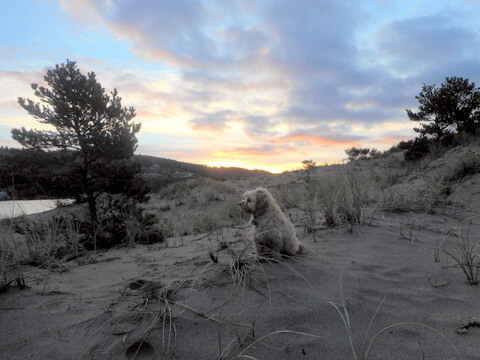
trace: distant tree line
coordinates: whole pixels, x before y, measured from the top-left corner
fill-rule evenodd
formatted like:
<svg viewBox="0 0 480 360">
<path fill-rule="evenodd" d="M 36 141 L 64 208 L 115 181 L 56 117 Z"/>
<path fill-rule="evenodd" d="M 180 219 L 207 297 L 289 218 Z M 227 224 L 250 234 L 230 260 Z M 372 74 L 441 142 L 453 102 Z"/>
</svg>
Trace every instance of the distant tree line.
<svg viewBox="0 0 480 360">
<path fill-rule="evenodd" d="M 62 164 L 61 158 L 62 154 L 55 152 L 47 152 L 40 149 L 27 149 L 5 148 L 0 151 L 0 189 L 6 190 L 10 198 L 26 199 L 45 198 L 74 198 L 78 196 L 80 189 L 71 180 L 67 174 L 69 168 Z"/>
<path fill-rule="evenodd" d="M 176 176 L 179 172 L 187 173 L 191 173 L 193 177 L 206 177 L 219 180 L 243 179 L 257 176 L 272 175 L 268 172 L 263 170 L 250 170 L 242 168 L 232 167 L 211 167 L 203 165 L 189 163 L 147 155 L 134 155 L 134 161 L 141 165 L 142 174 L 146 175 L 145 180 L 152 191 L 157 191 L 167 184 L 178 181 L 182 181 L 184 178 Z"/>
<path fill-rule="evenodd" d="M 212 178 L 222 179 L 246 178 L 254 176 L 271 174 L 267 171 L 261 170 L 252 170 L 235 167 L 212 167 L 204 165 L 183 162 L 175 160 L 146 155 L 135 155 L 133 159 L 141 165 L 143 172 L 147 172 L 153 168 L 162 173 L 167 173 L 175 171 L 180 171 L 189 172 L 199 176 L 211 177 Z"/>
<path fill-rule="evenodd" d="M 348 160 L 351 161 L 360 159 L 364 159 L 377 156 L 379 153 L 378 149 L 372 148 L 373 149 L 367 148 L 359 148 L 353 147 L 346 150 L 345 151 L 348 157 Z"/>
</svg>

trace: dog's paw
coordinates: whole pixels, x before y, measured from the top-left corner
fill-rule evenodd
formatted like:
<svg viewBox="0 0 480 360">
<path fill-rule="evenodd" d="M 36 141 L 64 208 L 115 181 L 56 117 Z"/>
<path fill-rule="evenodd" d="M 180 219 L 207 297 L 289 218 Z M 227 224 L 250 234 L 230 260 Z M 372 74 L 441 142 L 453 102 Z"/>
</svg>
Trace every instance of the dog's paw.
<svg viewBox="0 0 480 360">
<path fill-rule="evenodd" d="M 297 254 L 304 254 L 306 251 L 304 244 L 300 243 L 299 244 L 299 248 L 298 246 Z"/>
</svg>

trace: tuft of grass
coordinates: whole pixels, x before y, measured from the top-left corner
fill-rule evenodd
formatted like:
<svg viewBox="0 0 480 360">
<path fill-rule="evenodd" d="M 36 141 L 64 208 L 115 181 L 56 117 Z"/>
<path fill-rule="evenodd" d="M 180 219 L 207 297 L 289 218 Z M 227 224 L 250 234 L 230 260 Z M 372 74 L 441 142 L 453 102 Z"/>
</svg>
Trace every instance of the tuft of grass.
<svg viewBox="0 0 480 360">
<path fill-rule="evenodd" d="M 404 212 L 408 212 L 416 210 L 415 200 L 414 199 L 411 192 L 406 185 L 398 185 L 386 189 L 382 192 L 381 207 L 384 211 L 400 213 Z"/>
<path fill-rule="evenodd" d="M 469 176 L 480 172 L 480 154 L 470 151 L 458 156 L 454 157 L 449 163 L 444 165 L 437 170 L 424 177 L 425 184 L 418 192 L 418 208 L 427 212 L 432 213 L 436 207 L 444 202 L 445 200 L 464 179 Z"/>
<path fill-rule="evenodd" d="M 470 228 L 470 219 L 467 219 L 462 225 L 459 232 L 454 230 L 447 232 L 447 236 L 445 238 L 440 244 L 441 251 L 458 265 L 466 277 L 469 284 L 474 285 L 478 284 L 478 280 L 480 275 L 480 238 L 472 239 Z"/>
<path fill-rule="evenodd" d="M 279 186 L 275 193 L 275 197 L 278 201 L 281 206 L 286 209 L 293 209 L 300 208 L 302 204 L 304 196 L 304 187 L 300 185 L 296 184 L 288 184 L 286 185 L 279 185 Z"/>
<path fill-rule="evenodd" d="M 244 292 L 245 288 L 252 280 L 256 282 L 258 280 L 254 274 L 254 270 L 261 268 L 263 269 L 255 256 L 245 256 L 245 252 L 247 248 L 239 255 L 233 252 L 230 252 L 232 259 L 228 265 L 232 280 L 234 286 L 242 288 L 242 293 Z M 268 279 L 267 282 L 267 287 L 269 287 L 268 284 Z"/>
<path fill-rule="evenodd" d="M 368 179 L 358 176 L 356 176 L 352 173 L 347 173 L 342 186 L 343 190 L 340 194 L 338 209 L 337 211 L 342 221 L 351 224 L 361 225 L 363 218 L 363 207 L 368 202 L 369 192 Z"/>
<path fill-rule="evenodd" d="M 420 224 L 420 223 L 416 217 L 412 217 L 414 218 L 411 218 L 401 222 L 400 227 L 400 236 L 408 240 L 409 240 L 410 245 L 412 245 L 414 241 L 420 241 L 416 235 L 415 237 L 414 230 L 419 230 L 423 228 Z"/>
<path fill-rule="evenodd" d="M 243 224 L 248 220 L 250 216 L 243 211 L 238 204 L 238 199 L 233 198 L 225 201 L 224 200 L 224 204 L 220 210 L 219 213 L 223 215 L 224 220 L 226 226 L 235 226 Z"/>
<path fill-rule="evenodd" d="M 158 225 L 162 234 L 166 237 L 181 237 L 189 235 L 196 235 L 210 232 L 225 226 L 225 220 L 222 214 L 214 212 L 196 212 L 185 216 L 185 213 L 172 213 L 167 216 L 162 217 Z"/>
<path fill-rule="evenodd" d="M 369 198 L 370 188 L 369 182 L 367 178 L 350 172 L 335 172 L 326 175 L 320 179 L 317 184 L 320 202 L 322 206 L 322 210 L 326 225 L 330 227 L 343 224 L 357 225 L 361 225 L 363 220 L 363 208 L 367 203 Z"/>
<path fill-rule="evenodd" d="M 320 211 L 319 196 L 320 196 L 319 181 L 309 180 L 305 186 L 301 208 L 304 212 L 306 219 L 305 224 L 305 228 L 307 232 L 312 233 L 314 242 L 316 242 L 316 235 L 315 237 L 316 225 L 317 219 Z"/>
<path fill-rule="evenodd" d="M 248 329 L 251 333 L 252 325 L 229 321 L 229 317 L 224 318 L 211 315 L 190 306 L 183 296 L 179 292 L 183 289 L 188 288 L 188 281 L 180 282 L 175 282 L 169 285 L 164 285 L 160 282 L 139 279 L 128 284 L 119 301 L 113 303 L 99 316 L 91 322 L 99 325 L 88 336 L 93 339 L 100 332 L 104 332 L 110 327 L 114 329 L 120 324 L 126 323 L 134 323 L 135 327 L 125 333 L 122 343 L 124 344 L 121 351 L 125 351 L 126 357 L 131 360 L 145 358 L 145 355 L 152 355 L 155 345 L 159 345 L 167 353 L 174 349 L 178 330 L 176 323 L 180 317 L 189 317 L 193 314 L 216 324 L 237 329 Z M 153 332 L 160 333 L 161 341 L 152 343 Z M 232 352 L 232 343 L 224 351 L 225 359 Z M 77 358 L 83 358 L 89 349 L 85 349 Z"/>
<path fill-rule="evenodd" d="M 19 289 L 24 289 L 26 285 L 20 264 L 21 260 L 21 254 L 18 248 L 14 232 L 14 224 L 13 219 L 7 219 L 2 221 L 0 228 L 0 293 L 7 292 L 9 287 L 12 283 L 16 284 Z"/>
<path fill-rule="evenodd" d="M 380 190 L 384 190 L 394 185 L 398 184 L 400 180 L 410 173 L 410 169 L 406 166 L 402 167 L 393 169 L 384 170 L 374 173 L 373 178 L 377 183 Z"/>
<path fill-rule="evenodd" d="M 191 198 L 192 193 L 202 194 L 200 201 L 205 205 L 213 201 L 217 201 L 222 199 L 221 194 L 235 194 L 235 188 L 226 182 L 225 182 L 208 178 L 193 178 L 195 179 L 182 180 L 168 185 L 159 192 L 160 198 L 165 199 L 172 200 L 186 198 Z"/>
<path fill-rule="evenodd" d="M 445 183 L 441 177 L 439 178 L 434 174 L 425 177 L 425 186 L 419 189 L 418 194 L 416 205 L 417 208 L 428 213 L 434 213 L 434 209 L 441 204 L 444 198 L 449 194 L 450 190 L 450 186 Z"/>
<path fill-rule="evenodd" d="M 480 153 L 476 153 L 472 151 L 469 151 L 461 156 L 457 156 L 455 160 L 450 164 L 443 179 L 443 182 L 448 183 L 453 183 L 458 182 L 462 180 L 468 176 L 476 174 L 480 172 Z"/>
<path fill-rule="evenodd" d="M 161 217 L 158 226 L 162 234 L 166 237 L 179 237 L 189 235 L 195 235 L 207 233 L 221 229 L 226 227 L 237 226 L 244 223 L 247 219 L 247 214 L 241 211 L 237 199 L 232 198 L 224 202 L 218 211 L 199 211 L 187 215 L 183 212 L 173 212 L 167 215 Z"/>
<path fill-rule="evenodd" d="M 58 215 L 52 217 L 41 222 L 26 220 L 17 226 L 17 231 L 19 231 L 25 236 L 28 250 L 24 261 L 30 264 L 46 268 L 65 268 L 65 263 L 70 260 L 78 257 L 86 251 L 81 244 L 83 237 L 80 227 L 80 222 L 68 212 L 63 212 Z"/>
<path fill-rule="evenodd" d="M 155 226 L 157 222 L 156 216 L 152 214 L 145 215 L 138 212 L 138 210 L 132 207 L 126 207 L 122 209 L 122 219 L 124 230 L 125 243 L 129 246 L 133 246 L 134 243 L 138 242 L 150 244 L 155 243 L 164 242 L 165 239 L 160 229 Z"/>
</svg>

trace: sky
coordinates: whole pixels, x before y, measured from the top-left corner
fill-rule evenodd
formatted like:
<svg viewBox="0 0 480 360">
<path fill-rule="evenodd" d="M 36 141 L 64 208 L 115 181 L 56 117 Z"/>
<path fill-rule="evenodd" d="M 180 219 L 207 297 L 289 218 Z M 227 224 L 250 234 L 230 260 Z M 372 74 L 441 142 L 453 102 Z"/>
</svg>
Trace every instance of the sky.
<svg viewBox="0 0 480 360">
<path fill-rule="evenodd" d="M 355 146 L 384 150 L 401 141 L 413 138 L 415 124 L 408 119 L 405 109 L 416 109 L 416 98 L 423 85 L 440 85 L 448 76 L 460 76 L 480 84 L 480 0 L 143 0 L 0 0 L 0 146 L 20 147 L 11 137 L 10 129 L 20 127 L 46 129 L 47 125 L 39 123 L 17 104 L 18 97 L 36 99 L 29 84 L 41 83 L 47 70 L 69 59 L 76 62 L 83 73 L 95 72 L 97 79 L 108 92 L 118 88 L 124 106 L 133 106 L 138 113 L 134 121 L 143 124 L 138 137 L 137 153 L 214 166 L 235 166 L 279 172 L 300 168 L 303 160 L 312 160 L 320 164 L 340 162 L 346 158 L 345 149 Z"/>
</svg>

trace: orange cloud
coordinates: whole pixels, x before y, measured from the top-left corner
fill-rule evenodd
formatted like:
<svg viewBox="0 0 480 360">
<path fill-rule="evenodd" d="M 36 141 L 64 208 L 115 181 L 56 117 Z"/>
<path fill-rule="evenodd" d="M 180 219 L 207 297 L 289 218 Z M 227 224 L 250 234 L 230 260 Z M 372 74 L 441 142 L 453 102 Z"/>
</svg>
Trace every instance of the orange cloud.
<svg viewBox="0 0 480 360">
<path fill-rule="evenodd" d="M 297 135 L 288 135 L 279 139 L 273 140 L 274 143 L 299 142 L 303 142 L 318 145 L 331 147 L 343 145 L 342 146 L 348 145 L 346 146 L 359 146 L 359 142 L 351 139 L 341 138 L 334 139 L 313 135 L 299 134 Z"/>
<path fill-rule="evenodd" d="M 101 21 L 100 17 L 98 13 L 98 8 L 94 1 L 90 0 L 59 0 L 60 7 L 65 11 L 67 11 L 72 15 L 79 21 L 84 23 L 97 24 Z"/>
<path fill-rule="evenodd" d="M 263 151 L 259 149 L 235 149 L 231 151 L 217 151 L 213 153 L 213 156 L 224 157 L 236 157 L 234 158 L 245 156 L 262 156 L 269 155 L 269 153 L 265 151 Z"/>
<path fill-rule="evenodd" d="M 259 157 L 269 157 L 273 155 L 282 154 L 282 153 L 291 152 L 292 148 L 287 145 L 275 145 L 267 144 L 262 146 L 256 147 L 251 147 L 235 148 L 231 150 L 221 151 L 216 151 L 211 155 L 218 157 L 232 157 L 236 158 L 243 157 L 250 157 L 254 156 Z"/>
<path fill-rule="evenodd" d="M 383 136 L 377 139 L 371 139 L 371 142 L 376 142 L 389 145 L 395 145 L 402 141 L 412 140 L 412 136 Z"/>
<path fill-rule="evenodd" d="M 241 156 L 261 156 L 270 155 L 271 153 L 271 152 L 260 150 L 262 149 L 238 149 L 234 151 Z"/>
<path fill-rule="evenodd" d="M 161 116 L 159 113 L 143 109 L 136 111 L 137 117 L 142 118 L 157 118 Z"/>
</svg>

